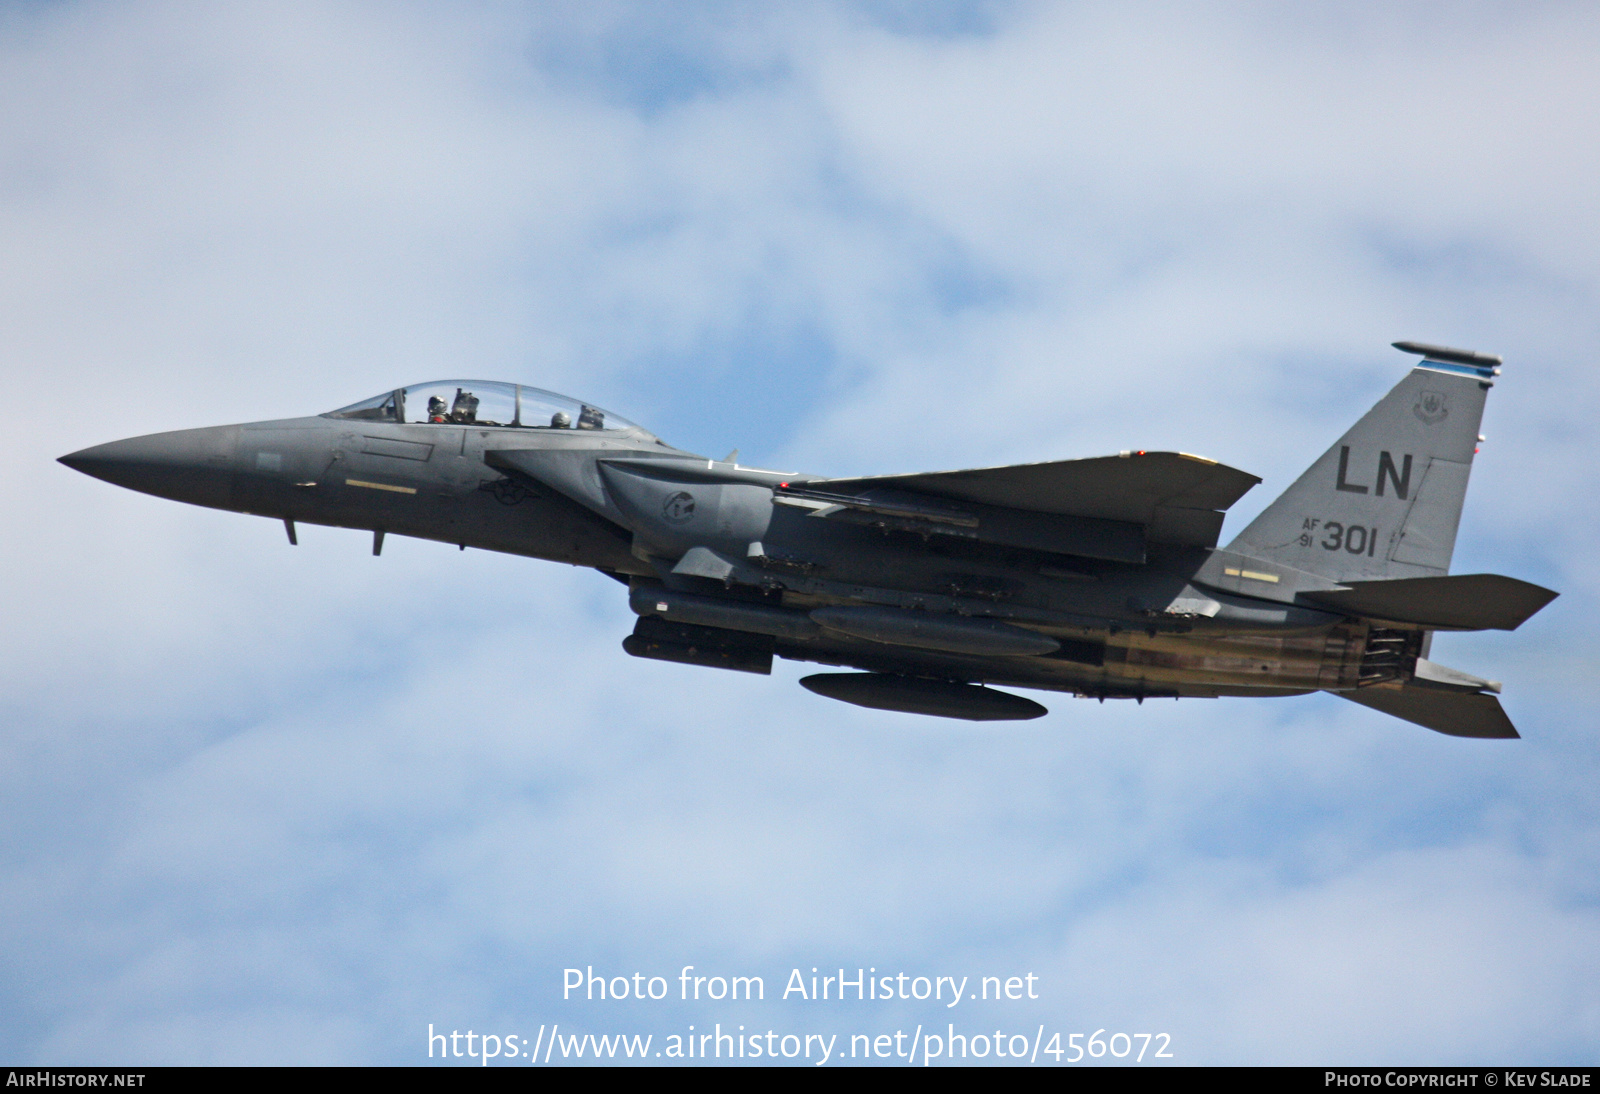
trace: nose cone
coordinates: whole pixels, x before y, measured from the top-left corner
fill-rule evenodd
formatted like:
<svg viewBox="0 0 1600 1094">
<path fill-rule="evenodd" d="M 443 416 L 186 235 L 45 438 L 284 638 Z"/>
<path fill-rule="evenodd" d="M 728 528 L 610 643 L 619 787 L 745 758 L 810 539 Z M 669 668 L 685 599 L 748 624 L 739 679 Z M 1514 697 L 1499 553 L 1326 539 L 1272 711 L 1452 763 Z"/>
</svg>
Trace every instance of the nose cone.
<svg viewBox="0 0 1600 1094">
<path fill-rule="evenodd" d="M 123 440 L 88 448 L 59 458 L 59 462 L 88 475 L 130 489 L 183 502 L 218 508 L 227 508 L 231 491 L 238 431 L 234 425 L 155 434 Z"/>
</svg>

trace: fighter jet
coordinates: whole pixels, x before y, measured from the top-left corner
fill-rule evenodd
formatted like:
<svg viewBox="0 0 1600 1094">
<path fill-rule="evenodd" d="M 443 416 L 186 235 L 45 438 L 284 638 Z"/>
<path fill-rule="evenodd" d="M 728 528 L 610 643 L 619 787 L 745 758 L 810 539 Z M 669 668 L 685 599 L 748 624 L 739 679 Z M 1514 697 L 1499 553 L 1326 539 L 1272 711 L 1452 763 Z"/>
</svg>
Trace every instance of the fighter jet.
<svg viewBox="0 0 1600 1094">
<path fill-rule="evenodd" d="M 1394 346 L 1422 360 L 1226 547 L 1217 546 L 1227 509 L 1261 479 L 1200 455 L 1136 450 L 1095 458 L 929 473 L 833 478 L 755 468 L 690 453 L 599 407 L 522 384 L 455 380 L 402 387 L 320 416 L 154 434 L 93 447 L 60 458 L 73 469 L 146 494 L 281 520 L 293 545 L 298 522 L 371 531 L 374 556 L 390 533 L 592 567 L 625 585 L 638 623 L 621 646 L 635 657 L 768 675 L 774 656 L 852 670 L 808 675 L 800 683 L 816 694 L 866 707 L 979 721 L 1037 718 L 1047 709 L 1002 687 L 1041 689 L 1101 700 L 1298 696 L 1320 690 L 1445 734 L 1489 739 L 1519 736 L 1497 700 L 1500 684 L 1428 660 L 1435 631 L 1516 628 L 1558 594 L 1508 576 L 1447 574 L 1487 394 L 1501 370 L 1499 356 L 1403 341 Z"/>
</svg>

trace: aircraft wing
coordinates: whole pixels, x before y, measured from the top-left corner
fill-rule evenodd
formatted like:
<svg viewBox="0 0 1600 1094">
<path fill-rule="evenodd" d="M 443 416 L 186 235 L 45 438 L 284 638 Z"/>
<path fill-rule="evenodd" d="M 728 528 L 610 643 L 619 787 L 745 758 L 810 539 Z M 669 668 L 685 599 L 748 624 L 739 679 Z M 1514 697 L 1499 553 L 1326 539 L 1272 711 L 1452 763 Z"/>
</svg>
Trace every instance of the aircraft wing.
<svg viewBox="0 0 1600 1094">
<path fill-rule="evenodd" d="M 889 489 L 990 506 L 1141 525 L 1150 541 L 1214 547 L 1226 509 L 1261 479 L 1255 476 L 1206 458 L 1175 452 L 1136 452 L 1115 456 L 942 472 L 808 481 L 804 486 L 837 494 L 857 494 L 874 489 Z"/>
</svg>

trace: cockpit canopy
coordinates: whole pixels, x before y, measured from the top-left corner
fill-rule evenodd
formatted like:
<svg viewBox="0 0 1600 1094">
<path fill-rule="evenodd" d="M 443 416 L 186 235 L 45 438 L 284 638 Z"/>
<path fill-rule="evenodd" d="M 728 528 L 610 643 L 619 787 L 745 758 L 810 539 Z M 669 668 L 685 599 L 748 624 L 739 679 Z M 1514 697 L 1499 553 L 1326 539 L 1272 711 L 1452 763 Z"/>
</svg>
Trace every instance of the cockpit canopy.
<svg viewBox="0 0 1600 1094">
<path fill-rule="evenodd" d="M 449 380 L 409 386 L 388 392 L 324 415 L 331 418 L 409 424 L 459 424 L 511 428 L 604 430 L 638 430 L 634 423 L 587 403 L 541 389 L 509 383 L 465 380 Z"/>
</svg>

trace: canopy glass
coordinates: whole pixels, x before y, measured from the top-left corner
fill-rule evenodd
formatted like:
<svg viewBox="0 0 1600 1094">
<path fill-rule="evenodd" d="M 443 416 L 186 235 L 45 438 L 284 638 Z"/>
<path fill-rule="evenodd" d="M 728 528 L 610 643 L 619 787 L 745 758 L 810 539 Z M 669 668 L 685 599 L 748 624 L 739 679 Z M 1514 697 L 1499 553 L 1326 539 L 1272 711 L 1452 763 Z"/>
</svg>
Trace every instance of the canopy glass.
<svg viewBox="0 0 1600 1094">
<path fill-rule="evenodd" d="M 601 430 L 639 429 L 634 423 L 589 404 L 553 392 L 511 383 L 463 380 L 447 380 L 403 387 L 328 413 L 329 418 L 412 424 L 457 424 L 513 428 Z"/>
</svg>

